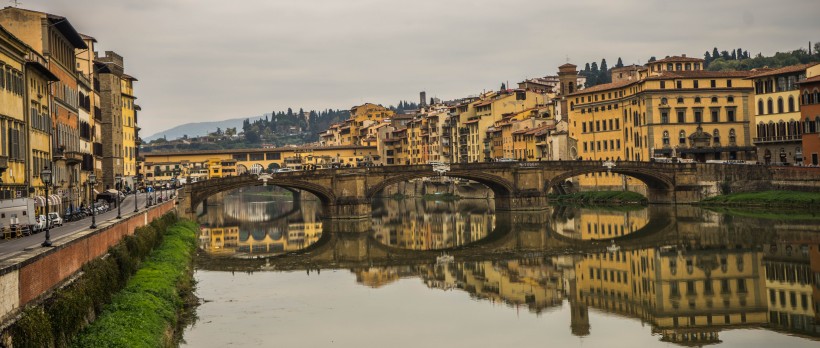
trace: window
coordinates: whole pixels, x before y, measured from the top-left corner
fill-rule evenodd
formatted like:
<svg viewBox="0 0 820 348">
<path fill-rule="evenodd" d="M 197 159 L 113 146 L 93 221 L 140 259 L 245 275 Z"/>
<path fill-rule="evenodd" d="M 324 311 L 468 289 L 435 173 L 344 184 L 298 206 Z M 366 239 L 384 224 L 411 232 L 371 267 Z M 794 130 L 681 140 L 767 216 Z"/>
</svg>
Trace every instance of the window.
<svg viewBox="0 0 820 348">
<path fill-rule="evenodd" d="M 736 141 L 736 134 L 734 129 L 730 129 L 729 136 L 729 142 L 731 143 L 735 143 Z"/>
<path fill-rule="evenodd" d="M 788 101 L 788 112 L 793 112 L 795 111 L 795 107 L 794 98 L 791 96 L 789 96 Z"/>
<path fill-rule="evenodd" d="M 728 96 L 727 98 L 727 102 L 732 103 L 734 102 L 734 97 L 732 96 Z"/>
<path fill-rule="evenodd" d="M 720 144 L 720 136 L 718 128 L 713 131 L 713 136 L 712 140 L 714 144 Z"/>
<path fill-rule="evenodd" d="M 773 101 L 770 97 L 767 102 L 767 114 L 772 114 L 774 109 L 773 106 Z"/>
<path fill-rule="evenodd" d="M 764 113 L 764 104 L 762 99 L 760 99 L 759 101 L 758 99 L 757 110 L 757 115 L 763 115 Z"/>
<path fill-rule="evenodd" d="M 587 131 L 586 123 L 584 122 L 582 122 L 582 132 L 586 133 Z"/>
<path fill-rule="evenodd" d="M 710 108 L 711 114 L 711 121 L 714 122 L 720 122 L 719 115 L 719 109 L 717 108 L 712 108 L 711 110 Z"/>
<path fill-rule="evenodd" d="M 664 131 L 662 141 L 664 146 L 668 146 L 670 144 L 669 133 L 668 131 Z"/>
<path fill-rule="evenodd" d="M 678 110 L 677 113 L 677 122 L 680 123 L 685 123 L 685 111 L 683 110 Z"/>
<path fill-rule="evenodd" d="M 699 82 L 698 80 L 694 80 L 693 83 L 693 88 L 695 88 L 695 89 L 699 88 Z M 688 64 L 687 65 L 688 67 Z"/>
<path fill-rule="evenodd" d="M 669 120 L 668 111 L 662 111 L 661 114 L 661 123 L 664 124 L 668 124 L 669 122 Z"/>
<path fill-rule="evenodd" d="M 682 81 L 676 81 L 676 87 L 677 89 L 681 89 L 682 87 Z"/>
<path fill-rule="evenodd" d="M 666 88 L 665 85 L 665 81 L 660 81 L 660 87 L 661 89 L 665 89 Z"/>
<path fill-rule="evenodd" d="M 697 103 L 701 103 L 701 97 L 698 96 L 694 98 L 694 102 Z"/>
<path fill-rule="evenodd" d="M 710 87 L 712 88 L 716 88 L 716 80 L 710 80 Z"/>
<path fill-rule="evenodd" d="M 681 145 L 685 145 L 686 143 L 686 136 L 685 131 L 681 130 L 679 133 L 679 144 Z"/>
<path fill-rule="evenodd" d="M 711 99 L 712 104 L 713 103 L 717 103 L 718 102 L 718 98 L 715 96 L 714 95 Z"/>
<path fill-rule="evenodd" d="M 784 111 L 784 103 L 782 98 L 778 98 L 777 103 L 777 112 L 779 113 L 783 113 Z"/>
<path fill-rule="evenodd" d="M 695 123 L 701 123 L 702 121 L 702 110 L 698 109 L 694 110 L 694 119 Z"/>
<path fill-rule="evenodd" d="M 728 108 L 726 109 L 727 115 L 727 122 L 735 122 L 735 109 L 733 108 Z"/>
<path fill-rule="evenodd" d="M 680 104 L 684 103 L 684 101 L 683 97 L 678 97 L 676 100 L 676 102 Z"/>
<path fill-rule="evenodd" d="M 732 86 L 732 80 L 726 80 L 726 84 L 727 88 L 731 88 Z"/>
</svg>

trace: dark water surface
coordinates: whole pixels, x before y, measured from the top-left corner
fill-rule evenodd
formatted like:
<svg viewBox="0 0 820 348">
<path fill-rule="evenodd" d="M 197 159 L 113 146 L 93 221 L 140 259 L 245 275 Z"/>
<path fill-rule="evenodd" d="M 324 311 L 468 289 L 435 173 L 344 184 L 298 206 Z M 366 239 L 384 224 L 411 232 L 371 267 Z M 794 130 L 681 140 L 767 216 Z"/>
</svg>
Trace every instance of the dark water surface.
<svg viewBox="0 0 820 348">
<path fill-rule="evenodd" d="M 626 209 L 561 207 L 538 213 L 496 213 L 492 200 L 464 200 L 449 202 L 415 199 L 377 201 L 373 206 L 373 219 L 362 222 L 322 221 L 320 203 L 305 196 L 297 203 L 273 189 L 262 188 L 213 197 L 200 218 L 202 255 L 196 273 L 197 295 L 205 301 L 197 310 L 198 320 L 184 332 L 185 347 L 325 347 L 535 347 L 642 347 L 646 346 L 817 347 L 820 336 L 820 249 L 820 217 L 810 214 L 726 214 L 685 206 L 657 206 Z"/>
</svg>

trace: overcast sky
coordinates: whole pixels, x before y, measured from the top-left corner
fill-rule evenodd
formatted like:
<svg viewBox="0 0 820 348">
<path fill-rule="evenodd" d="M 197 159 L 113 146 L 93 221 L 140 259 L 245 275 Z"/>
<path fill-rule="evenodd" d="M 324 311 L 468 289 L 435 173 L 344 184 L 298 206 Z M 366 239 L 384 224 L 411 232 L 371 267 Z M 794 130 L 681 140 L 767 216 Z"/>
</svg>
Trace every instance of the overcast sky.
<svg viewBox="0 0 820 348">
<path fill-rule="evenodd" d="M 555 74 L 558 66 L 569 60 L 582 67 L 584 63 L 606 58 L 610 68 L 621 56 L 625 64 L 645 63 L 648 57 L 685 54 L 699 57 L 716 45 L 721 51 L 739 48 L 766 55 L 808 46 L 808 42 L 820 40 L 819 0 L 749 1 L 707 0 L 671 1 L 664 0 L 576 1 L 514 0 L 222 0 L 21 0 L 21 7 L 67 16 L 78 31 L 98 39 L 98 51 L 112 50 L 125 57 L 126 71 L 140 80 L 134 88 L 143 111 L 139 120 L 143 137 L 188 122 L 213 121 L 259 115 L 273 110 L 347 108 L 365 102 L 393 104 L 400 100 L 418 101 L 418 91 L 445 99 L 457 98 L 499 87 L 501 82 L 515 83 L 525 78 Z"/>
</svg>

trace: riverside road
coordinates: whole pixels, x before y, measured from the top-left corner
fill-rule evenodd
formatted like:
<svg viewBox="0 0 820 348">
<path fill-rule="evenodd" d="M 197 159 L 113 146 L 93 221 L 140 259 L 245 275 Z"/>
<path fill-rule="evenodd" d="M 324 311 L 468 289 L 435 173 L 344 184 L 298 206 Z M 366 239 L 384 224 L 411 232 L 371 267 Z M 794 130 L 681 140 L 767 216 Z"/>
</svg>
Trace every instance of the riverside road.
<svg viewBox="0 0 820 348">
<path fill-rule="evenodd" d="M 42 231 L 32 235 L 14 239 L 6 240 L 0 240 L 0 262 L 13 257 L 27 250 L 31 250 L 35 248 L 44 248 L 41 246 L 46 234 Z M 81 231 L 88 230 L 91 224 L 92 219 L 90 216 L 79 220 L 65 222 L 63 226 L 50 228 L 50 233 L 51 241 L 56 243 L 61 239 Z M 110 211 L 96 215 L 96 224 L 98 229 L 106 227 L 118 221 L 117 216 L 117 209 L 116 207 Z M 123 218 L 134 214 L 134 195 L 128 195 L 122 203 L 121 212 Z M 140 213 L 145 212 L 146 194 L 141 193 L 137 195 L 138 200 L 137 205 Z M 171 192 L 171 190 L 165 193 L 168 198 Z M 157 192 L 158 198 L 161 194 Z"/>
</svg>

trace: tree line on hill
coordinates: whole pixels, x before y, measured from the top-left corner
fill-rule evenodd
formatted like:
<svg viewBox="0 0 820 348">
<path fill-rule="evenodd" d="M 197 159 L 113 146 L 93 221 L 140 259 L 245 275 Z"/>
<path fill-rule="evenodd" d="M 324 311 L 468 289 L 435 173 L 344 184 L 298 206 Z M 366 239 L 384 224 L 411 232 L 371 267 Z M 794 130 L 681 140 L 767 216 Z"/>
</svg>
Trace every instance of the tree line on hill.
<svg viewBox="0 0 820 348">
<path fill-rule="evenodd" d="M 741 48 L 730 50 L 720 50 L 716 47 L 704 53 L 704 65 L 706 70 L 715 71 L 740 70 L 740 71 L 766 67 L 773 68 L 779 68 L 792 65 L 820 62 L 820 42 L 816 42 L 811 49 L 800 48 L 792 51 L 784 52 L 778 52 L 771 56 L 767 57 L 759 53 L 753 57 L 749 55 L 749 51 Z M 584 76 L 586 80 L 585 88 L 601 84 L 611 83 L 611 74 L 605 59 L 602 59 L 600 65 L 596 62 L 586 63 L 583 70 L 579 71 L 579 75 Z M 615 67 L 623 67 L 620 56 Z M 646 61 L 650 63 L 656 61 L 657 57 L 653 56 Z"/>
</svg>

